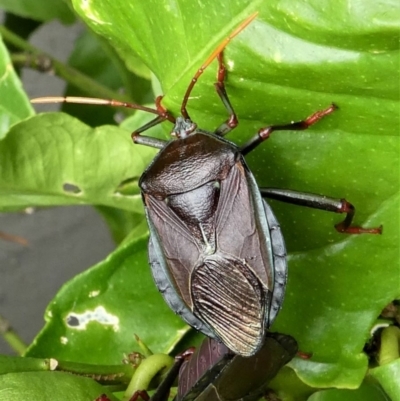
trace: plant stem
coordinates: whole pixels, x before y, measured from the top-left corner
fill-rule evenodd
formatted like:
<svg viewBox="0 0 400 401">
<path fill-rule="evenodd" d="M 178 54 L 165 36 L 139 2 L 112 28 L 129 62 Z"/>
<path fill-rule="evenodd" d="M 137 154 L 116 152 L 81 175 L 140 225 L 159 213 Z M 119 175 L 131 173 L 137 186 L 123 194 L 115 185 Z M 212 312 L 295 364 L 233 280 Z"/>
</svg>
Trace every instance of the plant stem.
<svg viewBox="0 0 400 401">
<path fill-rule="evenodd" d="M 138 390 L 148 390 L 150 383 L 156 375 L 161 373 L 165 370 L 170 368 L 174 362 L 174 358 L 165 354 L 154 354 L 142 361 L 138 367 L 129 384 L 122 399 L 124 401 L 128 401 L 134 393 Z"/>
<path fill-rule="evenodd" d="M 48 64 L 47 71 L 51 71 L 72 85 L 86 92 L 88 96 L 109 99 L 114 99 L 127 102 L 131 100 L 126 96 L 114 91 L 100 84 L 84 74 L 54 58 L 29 43 L 3 26 L 0 26 L 0 33 L 4 40 L 6 42 L 27 53 L 25 57 L 25 64 L 31 67 L 35 67 L 40 70 L 39 66 L 43 64 L 42 60 L 47 60 Z M 23 61 L 21 54 L 13 58 L 18 60 L 19 63 Z"/>
<path fill-rule="evenodd" d="M 92 378 L 94 380 L 106 383 L 129 383 L 137 367 L 130 364 L 112 365 L 96 365 L 65 361 L 58 361 L 56 369 L 58 371 L 64 371 Z"/>
<path fill-rule="evenodd" d="M 9 345 L 17 354 L 22 355 L 25 351 L 27 347 L 26 345 L 16 332 L 15 332 L 8 321 L 0 315 L 0 334 L 5 340 Z"/>
<path fill-rule="evenodd" d="M 137 365 L 130 364 L 110 365 L 98 365 L 74 362 L 66 361 L 60 361 L 53 358 L 16 357 L 0 355 L 0 375 L 10 373 L 16 373 L 38 371 L 61 371 L 92 378 L 94 380 L 107 384 L 117 385 L 126 387 L 137 368 Z"/>
<path fill-rule="evenodd" d="M 381 347 L 379 353 L 379 366 L 385 365 L 399 358 L 400 350 L 399 352 L 400 336 L 400 329 L 395 326 L 389 326 L 382 331 L 381 338 Z"/>
</svg>

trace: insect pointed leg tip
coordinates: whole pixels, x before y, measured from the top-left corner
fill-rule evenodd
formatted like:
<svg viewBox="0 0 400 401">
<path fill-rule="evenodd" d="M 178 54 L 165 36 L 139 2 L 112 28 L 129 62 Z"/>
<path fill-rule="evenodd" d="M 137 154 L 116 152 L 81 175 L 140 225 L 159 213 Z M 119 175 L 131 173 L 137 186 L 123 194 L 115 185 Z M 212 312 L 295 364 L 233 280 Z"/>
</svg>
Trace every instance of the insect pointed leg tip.
<svg viewBox="0 0 400 401">
<path fill-rule="evenodd" d="M 308 360 L 312 358 L 313 354 L 312 352 L 297 351 L 296 355 L 300 358 L 304 360 Z"/>
<path fill-rule="evenodd" d="M 335 229 L 340 233 L 349 234 L 374 234 L 381 235 L 383 231 L 383 225 L 378 226 L 380 227 L 374 228 L 365 228 L 357 226 L 353 226 L 347 227 L 342 222 L 335 225 Z"/>
<path fill-rule="evenodd" d="M 329 106 L 330 107 L 328 107 L 321 112 L 324 116 L 328 115 L 334 112 L 340 108 L 336 105 L 336 104 L 332 102 Z"/>
<path fill-rule="evenodd" d="M 378 226 L 380 227 L 372 228 L 366 228 L 360 227 L 360 229 L 359 233 L 365 233 L 370 234 L 381 235 L 383 231 L 383 225 Z"/>
</svg>

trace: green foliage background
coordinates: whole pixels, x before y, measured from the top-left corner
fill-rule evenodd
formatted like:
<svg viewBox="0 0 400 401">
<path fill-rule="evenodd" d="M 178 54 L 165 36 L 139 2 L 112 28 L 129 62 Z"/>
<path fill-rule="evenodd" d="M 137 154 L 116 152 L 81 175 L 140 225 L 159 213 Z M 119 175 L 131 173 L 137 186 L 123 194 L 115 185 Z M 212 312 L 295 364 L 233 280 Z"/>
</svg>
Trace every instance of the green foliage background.
<svg viewBox="0 0 400 401">
<path fill-rule="evenodd" d="M 395 1 L 258 1 L 195 2 L 184 0 L 119 1 L 115 0 L 72 0 L 70 9 L 38 0 L 34 11 L 25 1 L 18 2 L 18 8 L 3 0 L 0 7 L 41 20 L 56 18 L 71 22 L 72 9 L 94 33 L 77 43 L 72 63 L 115 91 L 124 85 L 130 98 L 139 102 L 149 98 L 151 70 L 153 87 L 160 87 L 164 96 L 163 105 L 177 115 L 183 94 L 192 76 L 216 46 L 242 21 L 254 11 L 259 11 L 259 17 L 229 44 L 224 55 L 228 71 L 227 90 L 239 118 L 239 127 L 228 136 L 234 143 L 244 143 L 262 127 L 301 119 L 333 102 L 339 106 L 339 110 L 305 132 L 278 132 L 248 156 L 248 162 L 260 186 L 297 189 L 350 200 L 357 208 L 355 223 L 367 227 L 384 226 L 383 236 L 347 236 L 336 233 L 333 226 L 342 216 L 271 202 L 282 227 L 289 252 L 289 283 L 282 311 L 271 329 L 292 335 L 297 339 L 301 350 L 313 352 L 310 360 L 294 359 L 287 370 L 281 371 L 287 381 L 278 378 L 272 386 L 284 400 L 345 400 L 345 390 L 314 391 L 326 388 L 359 389 L 350 393 L 353 401 L 379 390 L 368 373 L 368 362 L 363 347 L 380 312 L 389 302 L 400 297 L 399 273 L 399 4 Z M 154 155 L 154 150 L 131 144 L 129 132 L 140 126 L 147 117 L 137 112 L 118 127 L 107 125 L 97 126 L 96 113 L 86 113 L 85 123 L 63 113 L 34 114 L 13 70 L 7 50 L 0 47 L 0 129 L 5 137 L 0 143 L 0 209 L 5 211 L 34 206 L 89 204 L 96 206 L 108 222 L 120 245 L 107 259 L 64 285 L 46 311 L 46 323 L 26 355 L 102 364 L 120 363 L 123 354 L 138 348 L 133 339 L 134 332 L 156 352 L 173 352 L 188 328 L 165 306 L 152 281 L 146 255 L 147 230 L 137 180 Z M 199 80 L 188 106 L 191 117 L 202 128 L 212 130 L 228 117 L 213 88 L 216 66 L 213 62 Z M 66 318 L 72 313 L 94 312 L 99 306 L 118 321 L 117 326 L 91 322 L 81 331 L 67 325 Z M 379 382 L 392 397 L 400 397 L 400 388 L 393 385 L 393 375 Z M 152 132 L 166 140 L 170 127 L 167 123 Z M 90 49 L 94 62 L 84 62 L 86 52 L 82 49 Z M 65 184 L 73 185 L 76 191 L 67 191 Z M 398 373 L 400 365 L 397 359 L 394 370 Z M 100 123 L 111 121 L 111 113 Z M 91 88 L 79 88 L 79 94 Z"/>
</svg>

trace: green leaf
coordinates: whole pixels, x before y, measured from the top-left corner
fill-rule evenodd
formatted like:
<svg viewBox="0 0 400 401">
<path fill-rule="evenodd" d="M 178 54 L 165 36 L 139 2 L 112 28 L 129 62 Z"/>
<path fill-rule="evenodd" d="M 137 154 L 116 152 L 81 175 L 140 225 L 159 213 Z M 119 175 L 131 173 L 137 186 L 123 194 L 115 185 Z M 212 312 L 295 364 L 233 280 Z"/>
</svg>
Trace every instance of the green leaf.
<svg viewBox="0 0 400 401">
<path fill-rule="evenodd" d="M 0 41 L 0 139 L 3 138 L 12 125 L 33 114 L 33 110 L 25 93 L 22 88 L 21 83 L 12 66 L 8 52 L 1 40 Z"/>
<path fill-rule="evenodd" d="M 370 371 L 371 376 L 377 380 L 388 395 L 390 396 L 391 400 L 395 400 L 400 399 L 400 384 L 398 379 L 400 376 L 400 358 L 388 364 L 375 368 Z"/>
<path fill-rule="evenodd" d="M 182 77 L 183 73 L 192 67 L 199 68 L 209 51 L 241 21 L 257 9 L 262 1 L 237 1 L 225 1 L 223 8 L 220 3 L 209 1 L 201 4 L 185 0 L 172 3 L 154 0 L 143 2 L 136 0 L 127 4 L 123 2 L 102 0 L 91 3 L 80 0 L 72 0 L 73 7 L 86 23 L 95 31 L 109 40 L 130 69 L 135 70 L 137 55 L 155 73 L 162 83 L 164 90 L 168 90 Z M 186 82 L 191 78 L 187 77 Z"/>
<path fill-rule="evenodd" d="M 78 70 L 107 87 L 116 91 L 123 89 L 125 90 L 133 102 L 141 104 L 152 101 L 154 97 L 151 88 L 150 80 L 141 78 L 133 74 L 127 70 L 124 64 L 106 41 L 98 36 L 89 31 L 84 31 L 75 43 L 74 49 L 69 59 L 69 65 Z M 115 122 L 116 109 L 111 107 L 107 108 L 105 106 L 100 114 L 98 106 L 83 106 L 80 104 L 67 104 L 63 104 L 62 110 L 78 118 L 82 121 L 92 126 L 99 126 L 105 124 L 111 124 Z M 80 89 L 68 84 L 66 91 L 66 96 L 87 96 L 86 88 Z M 151 74 L 148 72 L 148 79 Z"/>
<path fill-rule="evenodd" d="M 153 149 L 143 148 L 139 154 L 127 131 L 111 126 L 103 126 L 96 129 L 92 129 L 68 115 L 60 113 L 49 113 L 34 117 L 14 126 L 7 137 L 0 144 L 0 168 L 3 180 L 0 190 L 0 207 L 5 209 L 18 208 L 34 205 L 45 206 L 89 203 L 95 205 L 111 206 L 138 213 L 143 213 L 138 187 L 135 194 L 123 197 L 119 192 L 119 186 L 123 181 L 135 179 L 137 180 L 154 153 Z"/>
<path fill-rule="evenodd" d="M 111 233 L 113 239 L 116 244 L 120 244 L 126 237 L 143 219 L 143 213 L 133 213 L 122 209 L 104 206 L 97 206 L 96 209 L 101 215 L 106 222 Z"/>
<path fill-rule="evenodd" d="M 0 391 L 2 401 L 32 400 L 49 401 L 92 401 L 101 395 L 106 393 L 110 401 L 118 401 L 112 394 L 106 392 L 102 386 L 91 379 L 61 372 L 28 372 L 26 373 L 12 373 L 0 376 Z"/>
<path fill-rule="evenodd" d="M 37 0 L 33 1 L 29 0 L 0 0 L 0 8 L 20 16 L 29 18 L 40 21 L 48 21 L 56 18 L 65 23 L 71 23 L 74 21 L 75 17 L 66 3 L 61 0 Z"/>
<path fill-rule="evenodd" d="M 391 300 L 399 298 L 400 289 L 392 278 L 398 276 L 399 269 L 396 262 L 398 254 L 397 239 L 399 223 L 392 215 L 400 200 L 396 197 L 387 201 L 367 223 L 373 226 L 383 222 L 385 233 L 381 236 L 364 235 L 348 237 L 332 245 L 323 247 L 293 255 L 289 261 L 289 280 L 287 294 L 282 311 L 273 328 L 279 331 L 290 332 L 299 342 L 300 350 L 313 353 L 311 360 L 296 359 L 292 365 L 305 383 L 317 387 L 336 387 L 357 388 L 366 372 L 368 360 L 361 350 L 369 336 L 369 331 L 380 312 Z"/>
<path fill-rule="evenodd" d="M 169 353 L 188 329 L 184 322 L 169 309 L 158 292 L 150 275 L 147 260 L 147 227 L 144 219 L 141 225 L 135 229 L 134 235 L 135 239 L 125 243 L 104 261 L 76 277 L 63 286 L 55 298 L 49 305 L 45 315 L 47 323 L 26 354 L 35 357 L 51 357 L 66 360 L 90 363 L 119 364 L 128 353 L 141 351 L 134 338 L 135 333 L 154 352 Z"/>
<path fill-rule="evenodd" d="M 375 382 L 371 380 L 365 380 L 360 387 L 356 390 L 346 390 L 330 389 L 322 391 L 317 392 L 310 397 L 307 401 L 391 401 L 388 397 L 383 391 L 381 387 Z M 392 398 L 393 401 L 396 398 Z"/>
</svg>

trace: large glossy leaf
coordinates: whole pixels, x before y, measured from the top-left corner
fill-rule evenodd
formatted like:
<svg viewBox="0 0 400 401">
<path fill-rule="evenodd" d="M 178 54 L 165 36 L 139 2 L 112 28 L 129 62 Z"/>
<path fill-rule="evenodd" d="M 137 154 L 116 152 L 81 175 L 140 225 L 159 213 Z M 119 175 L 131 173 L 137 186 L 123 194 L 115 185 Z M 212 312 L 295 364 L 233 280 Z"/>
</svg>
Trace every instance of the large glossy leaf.
<svg viewBox="0 0 400 401">
<path fill-rule="evenodd" d="M 111 126 L 103 126 L 96 129 L 92 129 L 74 118 L 62 113 L 50 113 L 33 117 L 13 127 L 8 136 L 0 144 L 2 183 L 0 187 L 0 206 L 5 209 L 26 207 L 30 205 L 48 206 L 89 203 L 89 204 L 116 207 L 135 212 L 143 213 L 138 188 L 128 196 L 121 196 L 121 183 L 126 180 L 137 180 L 146 165 L 154 153 L 153 149 L 145 148 L 138 154 L 137 148 L 133 146 L 127 131 Z"/>
<path fill-rule="evenodd" d="M 12 125 L 33 114 L 33 110 L 29 102 L 27 97 L 22 88 L 21 83 L 12 66 L 9 55 L 2 41 L 0 39 L 0 140 L 5 135 Z"/>
<path fill-rule="evenodd" d="M 69 59 L 69 65 L 70 65 L 105 86 L 116 91 L 122 90 L 130 97 L 131 101 L 142 104 L 153 101 L 153 96 L 149 79 L 140 78 L 129 71 L 113 49 L 105 40 L 92 32 L 86 30 L 82 34 L 75 42 L 73 51 Z M 63 105 L 62 110 L 77 117 L 82 121 L 92 126 L 98 126 L 106 124 L 114 123 L 114 119 L 116 110 L 113 108 L 104 108 L 100 114 L 98 106 L 85 106 L 67 103 Z M 67 85 L 66 92 L 66 96 L 87 96 L 86 88 L 77 88 L 71 85 Z M 149 70 L 147 75 L 150 76 Z"/>
<path fill-rule="evenodd" d="M 74 21 L 74 15 L 63 0 L 37 0 L 33 1 L 29 0 L 0 0 L 0 8 L 20 16 L 40 21 L 47 21 L 56 18 L 65 23 L 70 23 Z"/>
<path fill-rule="evenodd" d="M 397 2 L 325 1 L 229 1 L 222 4 L 213 2 L 168 1 L 130 2 L 101 0 L 94 2 L 73 0 L 74 7 L 91 28 L 108 39 L 128 65 L 132 66 L 138 56 L 156 73 L 165 93 L 164 104 L 176 113 L 189 80 L 218 43 L 255 9 L 260 10 L 259 18 L 229 44 L 225 54 L 225 61 L 229 69 L 227 89 L 241 124 L 229 137 L 242 144 L 263 126 L 301 119 L 332 102 L 338 104 L 339 110 L 305 132 L 275 132 L 269 141 L 249 155 L 248 161 L 260 185 L 283 187 L 347 198 L 357 206 L 356 223 L 368 226 L 384 225 L 384 235 L 345 236 L 335 232 L 333 226 L 342 216 L 271 203 L 284 230 L 290 257 L 288 290 L 282 312 L 273 328 L 293 335 L 299 340 L 300 348 L 313 354 L 310 361 L 295 360 L 292 365 L 303 381 L 311 386 L 356 388 L 362 381 L 367 368 L 367 360 L 362 351 L 371 326 L 385 304 L 400 296 L 399 286 L 393 278 L 399 276 L 399 190 L 398 39 Z M 63 117 L 43 116 L 38 118 L 39 128 L 35 131 L 31 120 L 15 128 L 9 140 L 0 151 L 12 151 L 13 160 L 30 161 L 18 164 L 19 170 L 9 169 L 4 205 L 15 197 L 20 206 L 36 202 L 43 204 L 90 202 L 135 211 L 139 210 L 139 199 L 122 195 L 116 201 L 113 196 L 116 186 L 126 178 L 137 177 L 142 166 L 130 166 L 140 157 L 116 129 L 104 128 L 95 131 Z M 228 116 L 212 88 L 216 67 L 214 63 L 199 80 L 189 104 L 189 112 L 199 126 L 212 130 Z M 69 289 L 63 293 L 65 303 L 58 313 L 59 327 L 64 327 L 61 319 L 69 310 L 74 293 Z M 66 181 L 82 189 L 83 195 L 65 194 L 61 187 Z M 36 346 L 43 350 L 50 336 L 41 335 Z M 53 148 L 58 156 L 53 158 L 38 150 Z M 143 255 L 145 245 L 143 240 L 136 251 Z M 38 176 L 29 173 L 30 165 L 35 166 Z M 123 308 L 125 301 L 121 296 L 116 304 Z M 128 349 L 126 335 L 120 349 Z M 46 193 L 49 182 L 52 189 L 50 196 Z"/>
<path fill-rule="evenodd" d="M 312 395 L 307 401 L 391 401 L 376 382 L 370 380 L 366 380 L 357 390 L 346 390 L 330 389 L 318 392 Z"/>
<path fill-rule="evenodd" d="M 177 84 L 185 73 L 193 73 L 193 68 L 198 68 L 204 60 L 208 52 L 242 20 L 253 12 L 261 5 L 261 0 L 231 1 L 226 1 L 222 7 L 220 3 L 210 1 L 201 4 L 189 1 L 179 1 L 175 2 L 152 0 L 147 2 L 133 1 L 128 4 L 122 2 L 103 0 L 92 3 L 80 0 L 71 0 L 74 8 L 93 30 L 110 40 L 115 48 L 131 68 L 135 70 L 136 59 L 138 55 L 157 76 L 160 80 L 165 91 Z M 179 89 L 179 100 L 183 92 Z M 112 27 L 117 23 L 118 29 Z"/>
</svg>

